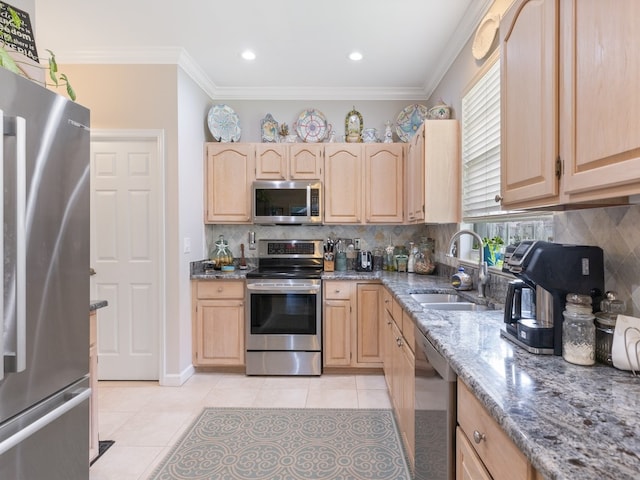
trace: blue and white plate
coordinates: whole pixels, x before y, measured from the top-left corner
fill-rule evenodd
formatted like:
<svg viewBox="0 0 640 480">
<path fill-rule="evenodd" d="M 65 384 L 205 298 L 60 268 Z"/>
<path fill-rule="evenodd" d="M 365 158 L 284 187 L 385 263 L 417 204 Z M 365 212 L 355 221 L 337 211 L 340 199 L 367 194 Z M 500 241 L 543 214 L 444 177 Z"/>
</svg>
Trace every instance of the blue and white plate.
<svg viewBox="0 0 640 480">
<path fill-rule="evenodd" d="M 420 127 L 426 118 L 428 118 L 428 108 L 421 104 L 413 104 L 404 108 L 397 117 L 396 124 L 396 132 L 399 138 L 404 142 L 408 142 Z"/>
<path fill-rule="evenodd" d="M 224 104 L 219 104 L 211 107 L 208 113 L 207 122 L 208 120 L 208 127 L 215 140 L 221 142 L 239 142 L 241 134 L 239 118 L 232 108 Z"/>
</svg>

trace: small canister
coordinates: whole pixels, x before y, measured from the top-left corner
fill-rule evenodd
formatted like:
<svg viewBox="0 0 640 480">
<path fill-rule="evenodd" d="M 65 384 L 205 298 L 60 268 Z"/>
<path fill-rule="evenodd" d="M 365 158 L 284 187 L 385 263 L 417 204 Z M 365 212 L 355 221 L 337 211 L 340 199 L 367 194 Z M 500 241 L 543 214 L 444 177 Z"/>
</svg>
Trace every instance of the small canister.
<svg viewBox="0 0 640 480">
<path fill-rule="evenodd" d="M 624 301 L 617 299 L 617 292 L 608 291 L 605 298 L 600 304 L 601 311 L 596 314 L 596 359 L 598 362 L 612 366 L 612 353 L 613 337 L 618 314 L 624 314 L 626 310 L 626 305 Z"/>
</svg>

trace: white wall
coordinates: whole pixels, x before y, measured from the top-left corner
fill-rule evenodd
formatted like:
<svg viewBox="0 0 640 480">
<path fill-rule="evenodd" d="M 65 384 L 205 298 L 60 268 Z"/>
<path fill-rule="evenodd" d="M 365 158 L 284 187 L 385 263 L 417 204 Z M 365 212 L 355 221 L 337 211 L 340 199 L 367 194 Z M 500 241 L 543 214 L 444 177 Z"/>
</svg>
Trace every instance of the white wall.
<svg viewBox="0 0 640 480">
<path fill-rule="evenodd" d="M 179 219 L 175 242 L 179 246 L 175 258 L 178 258 L 178 276 L 174 279 L 167 279 L 167 282 L 175 283 L 175 287 L 166 291 L 177 292 L 177 310 L 179 321 L 175 326 L 177 330 L 177 336 L 166 338 L 165 348 L 177 362 L 178 372 L 172 367 L 165 372 L 164 384 L 180 384 L 189 376 L 192 369 L 191 356 L 192 348 L 190 262 L 204 258 L 206 249 L 204 242 L 203 203 L 203 146 L 205 142 L 205 119 L 210 103 L 209 98 L 182 69 L 178 69 L 178 99 L 177 106 L 178 128 L 178 209 Z M 190 241 L 190 254 L 184 251 L 185 239 Z M 174 376 L 179 372 L 179 377 Z"/>
</svg>

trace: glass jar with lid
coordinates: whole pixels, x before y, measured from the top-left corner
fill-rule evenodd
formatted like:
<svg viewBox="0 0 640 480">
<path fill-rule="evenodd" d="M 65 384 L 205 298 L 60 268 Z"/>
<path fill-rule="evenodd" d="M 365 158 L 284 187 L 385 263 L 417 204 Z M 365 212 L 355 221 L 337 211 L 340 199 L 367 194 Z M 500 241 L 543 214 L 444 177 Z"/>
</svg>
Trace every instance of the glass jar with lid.
<svg viewBox="0 0 640 480">
<path fill-rule="evenodd" d="M 573 293 L 569 293 L 566 297 L 565 309 L 563 312 L 564 321 L 562 331 L 562 356 L 568 362 L 579 365 L 593 365 L 595 362 L 595 338 L 596 332 L 593 314 L 591 304 L 591 297 L 587 295 L 582 295 Z"/>
<path fill-rule="evenodd" d="M 225 240 L 223 235 L 220 235 L 215 243 L 215 249 L 212 254 L 210 260 L 214 261 L 214 269 L 220 270 L 223 266 L 232 265 L 233 263 L 233 256 L 226 240 Z"/>
<path fill-rule="evenodd" d="M 600 312 L 596 313 L 596 361 L 612 366 L 613 365 L 612 356 L 612 351 L 613 337 L 618 314 L 624 314 L 626 310 L 626 303 L 618 299 L 615 291 L 608 291 L 600 304 Z"/>
</svg>

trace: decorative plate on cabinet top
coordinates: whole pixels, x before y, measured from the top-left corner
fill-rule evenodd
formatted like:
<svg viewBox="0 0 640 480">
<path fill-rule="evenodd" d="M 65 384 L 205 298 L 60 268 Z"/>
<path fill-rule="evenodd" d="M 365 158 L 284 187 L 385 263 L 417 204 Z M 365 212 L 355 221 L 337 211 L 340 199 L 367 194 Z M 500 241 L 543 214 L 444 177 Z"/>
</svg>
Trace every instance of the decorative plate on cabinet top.
<svg viewBox="0 0 640 480">
<path fill-rule="evenodd" d="M 269 112 L 261 121 L 261 134 L 262 142 L 270 143 L 277 142 L 278 138 L 278 124 Z"/>
<path fill-rule="evenodd" d="M 305 142 L 313 143 L 322 141 L 325 137 L 328 131 L 326 119 L 320 111 L 313 109 L 309 109 L 303 111 L 300 115 L 295 125 L 297 135 Z"/>
<path fill-rule="evenodd" d="M 404 142 L 408 142 L 429 115 L 429 111 L 427 107 L 421 104 L 413 104 L 404 108 L 399 114 L 396 120 L 396 132 L 399 138 Z"/>
<path fill-rule="evenodd" d="M 488 54 L 490 50 L 499 27 L 500 19 L 500 15 L 497 13 L 490 13 L 484 17 L 476 31 L 472 46 L 472 54 L 476 60 L 481 60 Z"/>
<path fill-rule="evenodd" d="M 238 116 L 230 106 L 223 104 L 219 104 L 211 107 L 208 113 L 207 121 L 209 129 L 215 140 L 219 142 L 238 142 L 241 135 L 241 130 Z"/>
</svg>

